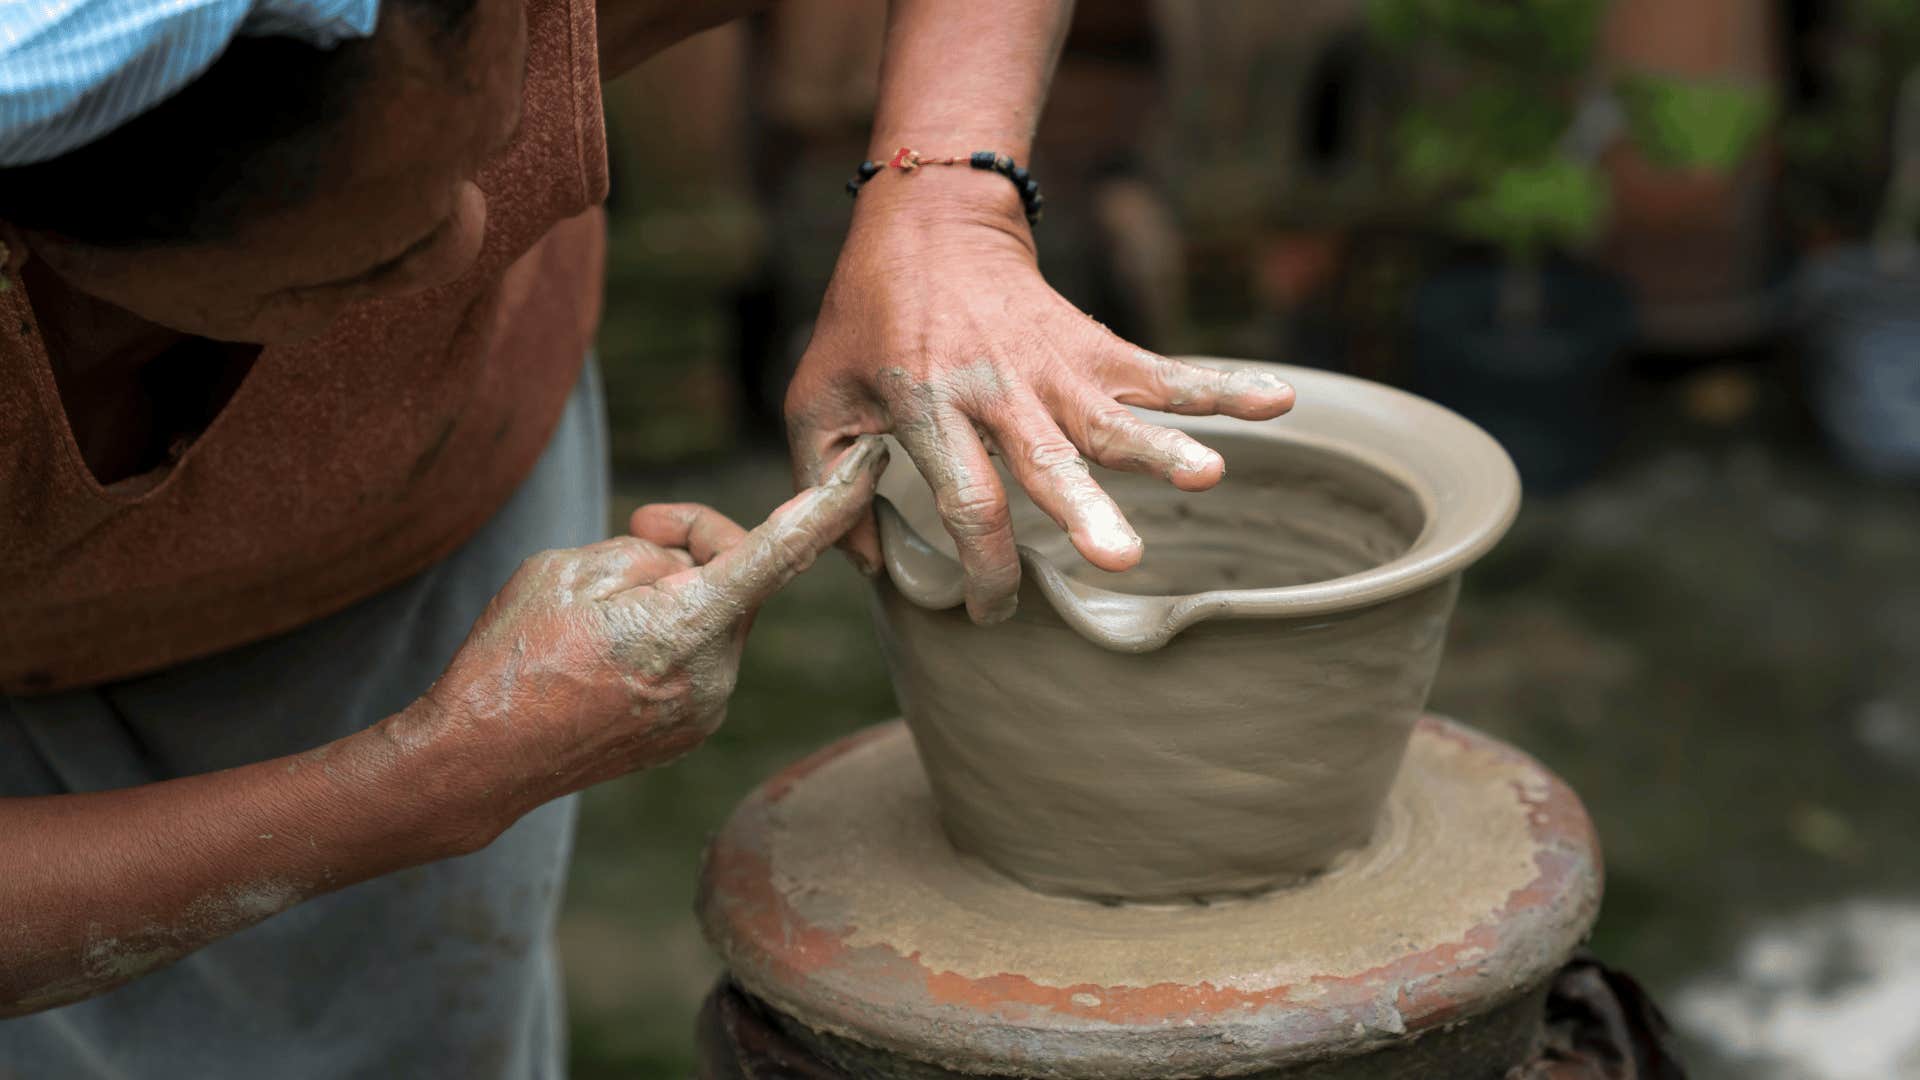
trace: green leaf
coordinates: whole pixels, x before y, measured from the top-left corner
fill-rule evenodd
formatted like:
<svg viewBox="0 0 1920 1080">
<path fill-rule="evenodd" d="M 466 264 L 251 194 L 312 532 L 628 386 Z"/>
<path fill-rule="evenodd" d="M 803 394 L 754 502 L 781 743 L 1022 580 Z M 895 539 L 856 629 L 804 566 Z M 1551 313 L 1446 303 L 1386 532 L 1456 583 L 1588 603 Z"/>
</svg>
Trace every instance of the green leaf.
<svg viewBox="0 0 1920 1080">
<path fill-rule="evenodd" d="M 1607 0 L 1367 0 L 1368 22 L 1378 39 L 1396 47 L 1440 52 L 1563 80 L 1583 69 L 1591 55 Z"/>
<path fill-rule="evenodd" d="M 1604 182 L 1594 169 L 1564 157 L 1505 170 L 1481 191 L 1459 203 L 1453 214 L 1454 223 L 1463 233 L 1499 245 L 1517 256 L 1536 254 L 1549 247 L 1576 248 L 1589 243 L 1598 233 L 1608 197 Z"/>
<path fill-rule="evenodd" d="M 1729 82 L 1700 82 L 1653 74 L 1635 74 L 1621 78 L 1619 89 L 1633 141 L 1651 161 L 1668 169 L 1705 170 L 1722 173 L 1734 170 L 1749 156 L 1774 114 L 1773 97 L 1762 89 Z"/>
<path fill-rule="evenodd" d="M 1417 190 L 1432 191 L 1465 183 L 1484 183 L 1515 165 L 1539 161 L 1550 156 L 1572 119 L 1571 109 L 1559 99 L 1524 92 L 1524 88 L 1501 83 L 1473 87 L 1451 97 L 1410 108 L 1394 131 L 1399 173 Z"/>
</svg>

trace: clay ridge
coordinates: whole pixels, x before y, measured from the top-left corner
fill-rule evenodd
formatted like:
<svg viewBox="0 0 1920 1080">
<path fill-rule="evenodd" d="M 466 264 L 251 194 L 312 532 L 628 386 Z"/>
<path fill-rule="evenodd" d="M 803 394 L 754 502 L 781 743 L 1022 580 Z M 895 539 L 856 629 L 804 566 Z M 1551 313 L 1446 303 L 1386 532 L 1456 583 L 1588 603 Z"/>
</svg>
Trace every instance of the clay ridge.
<svg viewBox="0 0 1920 1080">
<path fill-rule="evenodd" d="M 1300 403 L 1290 415 L 1261 424 L 1263 437 L 1348 461 L 1404 487 L 1419 503 L 1425 524 L 1406 551 L 1380 565 L 1325 580 L 1267 588 L 1213 589 L 1175 596 L 1139 596 L 1075 580 L 1030 543 L 1018 545 L 1023 571 L 1059 616 L 1090 642 L 1119 652 L 1140 653 L 1162 648 L 1179 633 L 1205 620 L 1317 615 L 1349 610 L 1407 595 L 1459 572 L 1499 542 L 1517 513 L 1521 491 L 1517 472 L 1499 443 L 1464 418 L 1430 401 L 1378 384 L 1314 369 L 1204 358 L 1212 366 L 1269 369 L 1298 388 Z M 886 570 L 894 585 L 916 606 L 941 611 L 963 603 L 963 582 L 958 561 L 915 528 L 896 501 L 920 502 L 930 498 L 905 454 L 896 454 L 894 471 L 883 481 L 877 511 Z M 1198 436 L 1245 437 L 1250 424 L 1216 417 L 1181 417 L 1181 427 Z"/>
</svg>

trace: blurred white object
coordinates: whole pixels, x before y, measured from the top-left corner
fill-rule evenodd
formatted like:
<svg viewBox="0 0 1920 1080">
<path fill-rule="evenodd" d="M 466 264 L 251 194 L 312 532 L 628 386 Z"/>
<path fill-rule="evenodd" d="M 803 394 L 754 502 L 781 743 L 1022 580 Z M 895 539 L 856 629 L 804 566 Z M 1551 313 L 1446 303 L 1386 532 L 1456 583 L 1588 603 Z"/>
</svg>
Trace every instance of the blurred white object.
<svg viewBox="0 0 1920 1080">
<path fill-rule="evenodd" d="M 1688 1035 L 1752 1067 L 1741 1075 L 1764 1080 L 1920 1080 L 1920 906 L 1857 900 L 1826 907 L 1764 929 L 1747 940 L 1731 972 L 1684 987 L 1673 1001 L 1674 1022 Z"/>
</svg>

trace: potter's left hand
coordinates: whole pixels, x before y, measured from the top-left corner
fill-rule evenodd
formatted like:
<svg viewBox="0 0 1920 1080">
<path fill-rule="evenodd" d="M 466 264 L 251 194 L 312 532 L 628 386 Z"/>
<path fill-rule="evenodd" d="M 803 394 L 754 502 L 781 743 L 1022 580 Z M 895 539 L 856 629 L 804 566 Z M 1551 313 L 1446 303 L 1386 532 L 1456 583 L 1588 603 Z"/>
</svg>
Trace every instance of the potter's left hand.
<svg viewBox="0 0 1920 1080">
<path fill-rule="evenodd" d="M 929 482 L 966 574 L 966 607 L 976 622 L 995 622 L 1012 614 L 1021 575 L 1004 491 L 986 452 L 996 450 L 1033 501 L 1062 527 L 1085 558 L 1107 571 L 1127 570 L 1141 559 L 1142 543 L 1121 512 L 1088 473 L 1087 459 L 1107 467 L 1157 475 L 1185 491 L 1207 490 L 1225 473 L 1221 456 L 1181 432 L 1138 420 L 1123 404 L 1189 415 L 1221 414 L 1258 421 L 1285 413 L 1293 404 L 1293 389 L 1264 371 L 1224 372 L 1170 360 L 1123 341 L 1053 291 L 1038 271 L 1034 242 L 1011 186 L 997 175 L 962 169 L 930 169 L 913 176 L 886 175 L 865 186 L 812 337 L 788 393 L 787 416 L 799 485 L 809 485 L 850 440 L 861 433 L 892 431 Z M 872 573 L 881 564 L 876 531 L 870 517 L 843 542 L 856 562 Z"/>
</svg>

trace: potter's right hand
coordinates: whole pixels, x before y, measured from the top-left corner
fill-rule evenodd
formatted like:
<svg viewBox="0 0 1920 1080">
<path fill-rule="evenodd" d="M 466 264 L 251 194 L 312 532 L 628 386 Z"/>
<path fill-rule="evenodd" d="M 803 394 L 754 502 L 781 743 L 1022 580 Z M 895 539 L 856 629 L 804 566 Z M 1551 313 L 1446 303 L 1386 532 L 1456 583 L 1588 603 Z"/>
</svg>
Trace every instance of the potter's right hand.
<svg viewBox="0 0 1920 1080">
<path fill-rule="evenodd" d="M 756 609 L 863 517 L 888 454 L 877 436 L 856 441 L 822 483 L 795 496 L 750 533 L 709 508 L 690 504 L 645 506 L 633 513 L 632 535 L 531 557 L 496 596 L 445 673 L 406 722 L 389 721 L 394 742 L 459 740 L 460 778 L 486 797 L 467 804 L 476 828 L 498 830 L 541 803 L 616 776 L 672 760 L 696 747 L 722 723 L 749 623 Z"/>
</svg>

